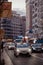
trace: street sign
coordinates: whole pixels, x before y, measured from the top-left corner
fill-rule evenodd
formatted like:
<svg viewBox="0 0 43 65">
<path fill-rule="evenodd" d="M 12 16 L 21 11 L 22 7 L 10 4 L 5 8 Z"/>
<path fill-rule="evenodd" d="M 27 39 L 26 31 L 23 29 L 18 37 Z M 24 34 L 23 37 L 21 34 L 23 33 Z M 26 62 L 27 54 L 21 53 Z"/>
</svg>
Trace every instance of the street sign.
<svg viewBox="0 0 43 65">
<path fill-rule="evenodd" d="M 1 13 L 0 14 L 0 18 L 11 18 L 11 2 L 3 2 L 0 6 Z"/>
</svg>

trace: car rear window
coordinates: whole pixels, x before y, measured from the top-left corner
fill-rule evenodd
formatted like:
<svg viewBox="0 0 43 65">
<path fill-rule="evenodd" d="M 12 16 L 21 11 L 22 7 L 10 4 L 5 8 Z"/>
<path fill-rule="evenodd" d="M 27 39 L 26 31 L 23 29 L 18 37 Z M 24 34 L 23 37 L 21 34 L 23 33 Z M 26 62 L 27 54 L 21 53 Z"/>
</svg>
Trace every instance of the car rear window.
<svg viewBox="0 0 43 65">
<path fill-rule="evenodd" d="M 17 45 L 18 48 L 22 48 L 30 46 L 29 44 L 21 44 Z"/>
<path fill-rule="evenodd" d="M 22 41 L 21 39 L 20 39 L 15 41 L 18 43 Z"/>
</svg>

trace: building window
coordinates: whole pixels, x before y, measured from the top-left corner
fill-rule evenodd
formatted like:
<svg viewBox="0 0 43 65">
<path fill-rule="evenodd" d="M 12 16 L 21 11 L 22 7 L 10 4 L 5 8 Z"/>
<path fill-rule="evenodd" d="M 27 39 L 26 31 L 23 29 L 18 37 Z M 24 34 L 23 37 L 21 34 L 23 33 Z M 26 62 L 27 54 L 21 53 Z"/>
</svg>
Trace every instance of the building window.
<svg viewBox="0 0 43 65">
<path fill-rule="evenodd" d="M 34 11 L 31 12 L 34 14 Z"/>
<path fill-rule="evenodd" d="M 35 11 L 37 11 L 37 8 L 35 8 Z"/>
<path fill-rule="evenodd" d="M 37 17 L 37 14 L 35 14 L 34 17 Z"/>
<path fill-rule="evenodd" d="M 37 17 L 37 15 L 36 13 L 34 16 L 31 17 L 33 18 Z"/>
<path fill-rule="evenodd" d="M 35 3 L 35 6 L 37 6 L 37 3 Z"/>
<path fill-rule="evenodd" d="M 37 22 L 37 19 L 35 19 L 35 22 Z"/>
<path fill-rule="evenodd" d="M 32 1 L 32 4 L 34 4 L 34 1 Z"/>
<path fill-rule="evenodd" d="M 32 7 L 34 10 L 34 5 Z"/>
</svg>

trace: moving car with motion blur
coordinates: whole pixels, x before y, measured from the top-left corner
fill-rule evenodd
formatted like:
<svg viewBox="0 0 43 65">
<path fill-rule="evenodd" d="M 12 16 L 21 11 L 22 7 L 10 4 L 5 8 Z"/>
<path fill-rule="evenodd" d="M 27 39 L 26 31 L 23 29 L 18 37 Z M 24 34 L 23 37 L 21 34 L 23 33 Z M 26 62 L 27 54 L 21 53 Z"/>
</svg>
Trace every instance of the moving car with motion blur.
<svg viewBox="0 0 43 65">
<path fill-rule="evenodd" d="M 43 51 L 43 40 L 39 39 L 38 40 L 37 39 L 35 43 L 31 45 L 32 47 L 32 51 Z"/>
<path fill-rule="evenodd" d="M 29 53 L 27 54 L 30 55 L 31 55 L 32 50 L 30 44 L 25 41 L 25 42 L 21 40 L 21 43 L 19 45 L 18 42 L 15 43 L 14 54 L 16 57 L 19 56 L 20 53 L 25 54 Z"/>
<path fill-rule="evenodd" d="M 37 44 L 39 43 L 35 44 L 32 44 L 32 51 L 42 51 L 42 49 L 41 44 Z"/>
<path fill-rule="evenodd" d="M 8 44 L 7 42 L 7 48 L 10 49 L 14 49 L 15 45 L 13 42 L 9 42 Z"/>
</svg>

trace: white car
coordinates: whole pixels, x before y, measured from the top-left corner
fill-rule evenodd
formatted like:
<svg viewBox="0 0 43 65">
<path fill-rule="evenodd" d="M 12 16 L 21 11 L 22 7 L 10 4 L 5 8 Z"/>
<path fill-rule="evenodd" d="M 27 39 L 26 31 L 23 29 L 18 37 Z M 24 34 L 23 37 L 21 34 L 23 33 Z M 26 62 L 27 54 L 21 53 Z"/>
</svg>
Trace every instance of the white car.
<svg viewBox="0 0 43 65">
<path fill-rule="evenodd" d="M 9 42 L 8 44 L 7 42 L 7 48 L 10 49 L 14 49 L 15 45 L 13 42 Z"/>
<path fill-rule="evenodd" d="M 20 53 L 25 54 L 29 53 L 27 54 L 31 55 L 32 50 L 30 44 L 26 43 L 22 43 L 24 44 L 15 44 L 14 53 L 14 55 L 19 56 Z"/>
</svg>

